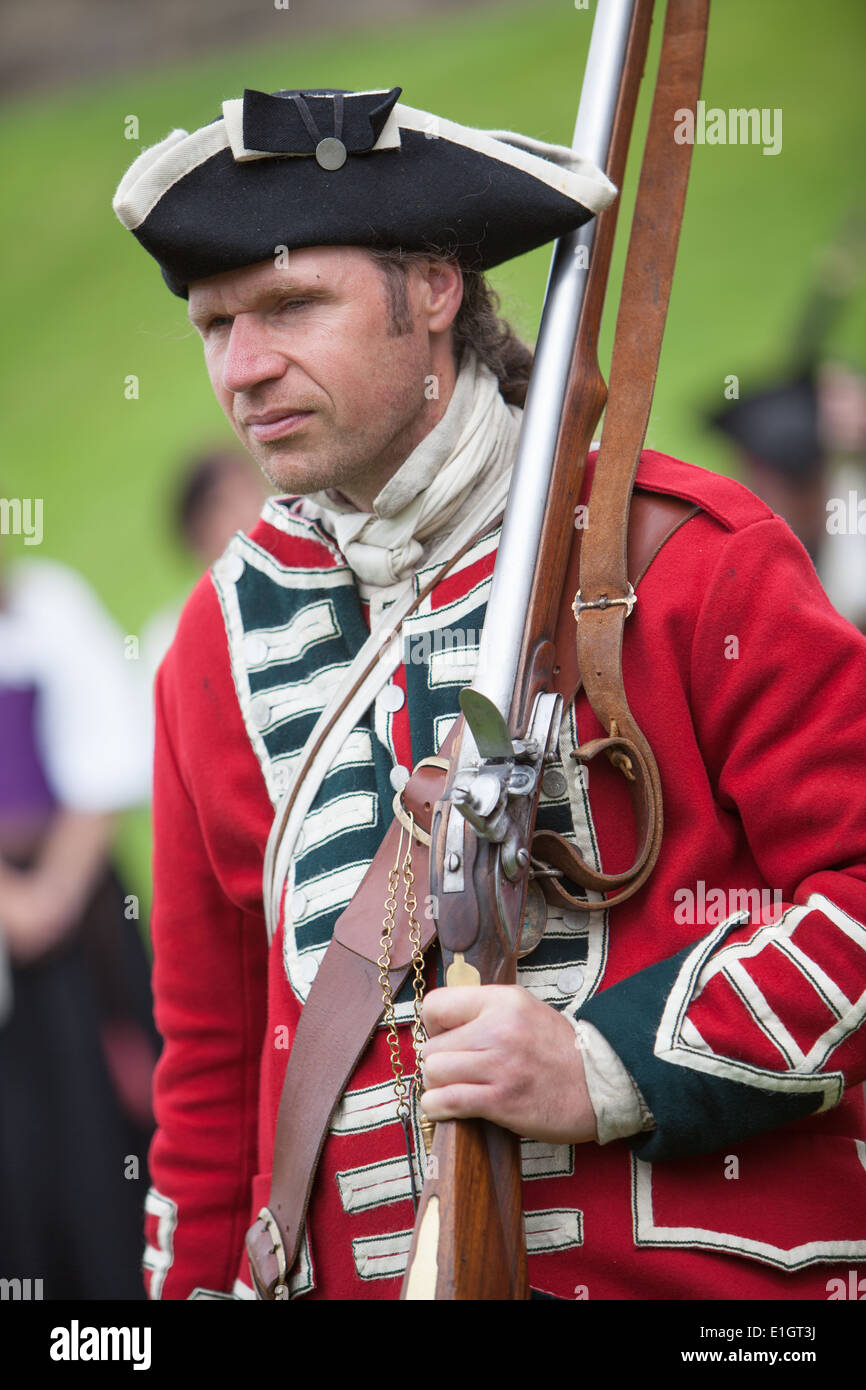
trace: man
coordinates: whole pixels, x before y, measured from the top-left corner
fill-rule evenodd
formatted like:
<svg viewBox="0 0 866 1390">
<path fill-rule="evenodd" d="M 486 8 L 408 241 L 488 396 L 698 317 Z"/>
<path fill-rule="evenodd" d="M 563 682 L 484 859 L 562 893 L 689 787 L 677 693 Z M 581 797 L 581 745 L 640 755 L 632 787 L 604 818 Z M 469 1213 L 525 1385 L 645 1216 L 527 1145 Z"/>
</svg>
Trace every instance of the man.
<svg viewBox="0 0 866 1390">
<path fill-rule="evenodd" d="M 516 436 L 521 354 L 491 316 L 477 271 L 578 225 L 613 196 L 604 178 L 562 151 L 511 135 L 501 141 L 396 104 L 394 93 L 245 95 L 211 125 L 145 152 L 122 181 L 114 206 L 189 304 L 218 401 L 283 498 L 269 500 L 251 537 L 237 536 L 193 595 L 157 684 L 154 932 L 158 1018 L 166 1043 L 158 1080 L 148 1259 L 152 1297 L 251 1296 L 243 1234 L 268 1199 L 274 1131 L 288 1050 L 338 917 L 362 882 L 412 766 L 438 751 L 453 724 L 483 618 Z M 524 1135 L 524 1195 L 531 1286 L 544 1294 L 598 1298 L 823 1297 L 837 1264 L 866 1258 L 866 1174 L 862 1079 L 866 895 L 862 693 L 866 654 L 862 638 L 829 608 L 798 542 L 770 511 L 738 485 L 647 452 L 637 486 L 700 506 L 651 563 L 627 632 L 622 666 L 633 709 L 660 763 L 667 827 L 660 860 L 646 888 L 612 912 L 550 912 L 544 940 L 522 965 L 517 987 L 430 991 L 425 1005 L 424 1110 L 430 1118 L 481 1114 Z M 330 1122 L 310 1203 L 302 1252 L 286 1279 L 291 1297 L 396 1297 L 412 1231 L 409 1172 L 384 1031 L 366 1049 Z M 268 843 L 274 811 L 297 769 L 299 752 L 366 638 L 466 544 L 467 550 L 403 624 L 405 654 L 320 777 L 285 861 Z M 600 731 L 582 693 L 564 717 L 558 759 L 546 777 L 538 825 L 564 833 L 593 865 L 614 872 L 632 861 L 618 773 L 594 762 L 589 776 L 570 754 Z M 262 864 L 278 867 L 273 942 L 265 940 Z M 410 1029 L 401 1029 L 402 1064 L 412 1072 Z M 412 997 L 399 997 L 397 1022 L 412 1020 Z M 348 1001 L 333 999 L 334 1030 Z"/>
</svg>

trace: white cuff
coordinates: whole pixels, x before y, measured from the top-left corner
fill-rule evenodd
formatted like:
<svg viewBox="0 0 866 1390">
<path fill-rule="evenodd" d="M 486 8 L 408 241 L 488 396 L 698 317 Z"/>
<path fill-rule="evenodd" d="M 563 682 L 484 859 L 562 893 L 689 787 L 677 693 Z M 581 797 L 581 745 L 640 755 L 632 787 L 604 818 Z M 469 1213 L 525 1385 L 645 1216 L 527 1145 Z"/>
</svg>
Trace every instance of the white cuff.
<svg viewBox="0 0 866 1390">
<path fill-rule="evenodd" d="M 599 1144 L 605 1144 L 655 1127 L 655 1121 L 636 1083 L 606 1039 L 593 1025 L 583 1020 L 570 1019 L 576 1035 L 576 1043 L 582 1055 L 589 1098 L 596 1116 Z"/>
</svg>

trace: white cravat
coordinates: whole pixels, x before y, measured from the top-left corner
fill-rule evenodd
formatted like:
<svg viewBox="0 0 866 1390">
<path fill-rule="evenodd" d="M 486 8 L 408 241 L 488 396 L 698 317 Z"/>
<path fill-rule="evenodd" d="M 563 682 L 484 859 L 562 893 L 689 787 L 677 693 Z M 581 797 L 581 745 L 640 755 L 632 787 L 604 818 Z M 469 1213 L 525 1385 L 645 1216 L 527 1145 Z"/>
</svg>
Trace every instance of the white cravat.
<svg viewBox="0 0 866 1390">
<path fill-rule="evenodd" d="M 422 566 L 434 562 L 442 543 L 466 516 L 477 513 L 477 526 L 492 518 L 504 507 L 522 416 L 520 408 L 504 403 L 496 377 L 473 352 L 465 353 L 450 402 L 441 420 L 414 450 L 374 500 L 372 512 L 363 512 L 323 491 L 302 500 L 301 514 L 320 523 L 333 535 L 357 578 L 362 595 L 400 583 Z"/>
</svg>

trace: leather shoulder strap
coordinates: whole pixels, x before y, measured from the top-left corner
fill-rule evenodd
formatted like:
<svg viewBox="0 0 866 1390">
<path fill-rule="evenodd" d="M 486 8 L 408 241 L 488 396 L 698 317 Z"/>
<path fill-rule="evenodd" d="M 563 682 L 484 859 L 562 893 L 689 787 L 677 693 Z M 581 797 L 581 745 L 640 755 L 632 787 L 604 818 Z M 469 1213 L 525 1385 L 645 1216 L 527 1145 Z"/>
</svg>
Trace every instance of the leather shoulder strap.
<svg viewBox="0 0 866 1390">
<path fill-rule="evenodd" d="M 628 526 L 627 549 L 627 572 L 635 590 L 664 544 L 685 522 L 700 511 L 700 507 L 684 499 L 650 492 L 636 488 L 632 496 Z M 571 601 L 579 586 L 582 532 L 578 530 L 571 554 L 555 636 L 558 669 L 554 689 L 562 694 L 566 707 L 573 700 L 581 684 L 575 636 L 575 620 Z"/>
<path fill-rule="evenodd" d="M 646 880 L 655 863 L 661 838 L 661 790 L 651 753 L 648 759 L 642 755 L 643 736 L 634 724 L 622 688 L 620 623 L 611 651 L 601 645 L 606 634 L 598 626 L 582 645 L 575 641 L 575 615 L 567 600 L 575 590 L 581 562 L 580 532 L 572 551 L 556 635 L 557 660 L 560 664 L 555 686 L 568 706 L 582 684 L 581 671 L 588 668 L 595 679 L 594 710 L 611 731 L 610 736 L 582 745 L 574 756 L 587 761 L 603 751 L 627 777 L 634 807 L 640 850 L 636 864 L 626 875 L 605 875 L 586 863 L 575 846 L 553 831 L 538 831 L 533 838 L 532 854 L 587 890 L 604 895 L 614 890 L 615 898 L 585 899 L 568 893 L 552 875 L 538 879 L 549 903 L 573 910 L 606 910 L 636 893 Z M 632 494 L 627 537 L 627 575 L 635 590 L 665 542 L 701 508 L 680 498 L 637 490 Z M 654 794 L 658 802 L 655 816 L 651 802 Z M 599 686 L 604 702 L 600 711 Z"/>
</svg>

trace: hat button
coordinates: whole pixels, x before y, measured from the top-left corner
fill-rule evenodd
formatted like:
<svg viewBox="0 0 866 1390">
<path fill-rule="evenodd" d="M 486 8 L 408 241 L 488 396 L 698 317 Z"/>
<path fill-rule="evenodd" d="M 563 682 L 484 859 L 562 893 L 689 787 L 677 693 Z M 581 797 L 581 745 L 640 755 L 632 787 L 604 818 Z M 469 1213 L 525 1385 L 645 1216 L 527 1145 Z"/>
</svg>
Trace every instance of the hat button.
<svg viewBox="0 0 866 1390">
<path fill-rule="evenodd" d="M 326 137 L 317 144 L 315 152 L 316 160 L 323 169 L 330 170 L 337 170 L 345 164 L 347 156 L 346 147 L 341 140 L 334 137 Z"/>
</svg>

